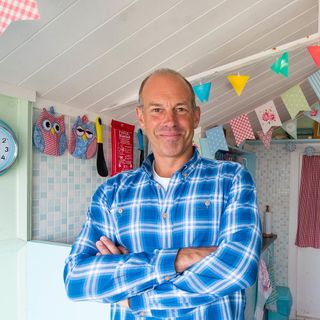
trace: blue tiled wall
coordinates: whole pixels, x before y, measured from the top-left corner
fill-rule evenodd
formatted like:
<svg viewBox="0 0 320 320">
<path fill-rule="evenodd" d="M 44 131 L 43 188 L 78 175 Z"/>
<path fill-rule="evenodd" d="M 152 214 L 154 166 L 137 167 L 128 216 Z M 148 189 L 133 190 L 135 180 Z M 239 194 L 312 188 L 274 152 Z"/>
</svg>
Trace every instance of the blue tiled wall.
<svg viewBox="0 0 320 320">
<path fill-rule="evenodd" d="M 96 156 L 88 160 L 84 160 L 78 159 L 69 154 L 67 149 L 62 156 L 56 157 L 46 155 L 39 152 L 33 147 L 33 188 L 32 211 L 32 239 L 39 240 L 67 243 L 72 243 L 79 232 L 86 218 L 87 209 L 92 195 L 95 190 L 105 179 L 99 176 L 96 169 Z M 110 127 L 104 127 L 104 146 L 105 156 L 109 172 L 111 172 L 111 142 Z M 67 135 L 69 135 L 70 129 L 76 117 L 65 116 L 65 122 Z M 135 135 L 134 143 L 134 167 L 138 166 L 139 158 L 139 154 L 137 150 L 137 139 Z M 34 122 L 38 117 L 40 110 L 34 108 Z"/>
<path fill-rule="evenodd" d="M 87 208 L 89 204 L 91 196 L 95 190 L 105 179 L 99 176 L 96 169 L 96 156 L 88 160 L 84 160 L 78 159 L 69 154 L 67 149 L 62 156 L 56 157 L 46 155 L 39 152 L 33 147 L 33 190 L 32 213 L 32 239 L 39 240 L 43 240 L 67 243 L 72 243 L 79 232 L 85 220 Z M 66 131 L 68 136 L 70 127 L 76 118 L 65 116 Z M 34 111 L 34 119 L 37 119 L 40 111 L 36 109 Z"/>
<path fill-rule="evenodd" d="M 274 246 L 275 268 L 275 277 L 278 285 L 288 286 L 288 252 L 289 230 L 289 203 L 290 181 L 290 152 L 285 149 L 285 144 L 272 144 L 269 150 L 266 150 L 263 145 L 259 145 L 255 146 L 255 150 L 257 158 L 256 175 L 256 180 L 258 199 L 259 210 L 261 214 L 265 211 L 265 206 L 269 204 L 273 219 L 272 230 L 278 236 Z"/>
</svg>

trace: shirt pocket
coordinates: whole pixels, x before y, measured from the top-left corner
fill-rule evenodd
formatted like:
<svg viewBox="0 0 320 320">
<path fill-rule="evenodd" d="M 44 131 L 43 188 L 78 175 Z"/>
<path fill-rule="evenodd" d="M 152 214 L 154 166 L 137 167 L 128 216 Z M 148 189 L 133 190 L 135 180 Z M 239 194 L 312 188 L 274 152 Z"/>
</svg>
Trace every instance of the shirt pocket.
<svg viewBox="0 0 320 320">
<path fill-rule="evenodd" d="M 193 234 L 194 236 L 192 246 L 210 246 L 215 245 L 218 234 L 219 227 L 220 223 L 219 218 L 220 214 L 219 213 L 214 205 L 213 200 L 209 198 L 205 199 L 200 199 L 194 203 L 194 212 L 193 216 L 194 226 Z"/>
<path fill-rule="evenodd" d="M 117 207 L 112 208 L 110 211 L 113 216 L 116 223 L 116 227 L 119 234 L 124 233 L 122 232 L 126 233 L 130 230 L 128 230 L 132 224 L 132 210 L 128 207 L 117 206 Z"/>
<path fill-rule="evenodd" d="M 203 218 L 208 217 L 209 219 L 213 217 L 213 206 L 212 201 L 209 197 L 208 199 L 204 199 L 198 200 L 195 202 L 194 209 L 194 213 L 196 218 Z"/>
</svg>

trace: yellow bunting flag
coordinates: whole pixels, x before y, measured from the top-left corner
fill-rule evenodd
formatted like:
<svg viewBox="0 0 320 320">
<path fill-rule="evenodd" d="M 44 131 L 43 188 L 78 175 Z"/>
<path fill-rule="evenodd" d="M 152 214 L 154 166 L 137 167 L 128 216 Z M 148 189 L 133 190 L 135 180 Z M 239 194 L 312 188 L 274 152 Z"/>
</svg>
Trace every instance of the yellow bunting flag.
<svg viewBox="0 0 320 320">
<path fill-rule="evenodd" d="M 240 96 L 249 78 L 249 76 L 245 75 L 228 75 L 227 77 L 229 81 L 233 87 L 236 92 L 238 96 Z"/>
</svg>

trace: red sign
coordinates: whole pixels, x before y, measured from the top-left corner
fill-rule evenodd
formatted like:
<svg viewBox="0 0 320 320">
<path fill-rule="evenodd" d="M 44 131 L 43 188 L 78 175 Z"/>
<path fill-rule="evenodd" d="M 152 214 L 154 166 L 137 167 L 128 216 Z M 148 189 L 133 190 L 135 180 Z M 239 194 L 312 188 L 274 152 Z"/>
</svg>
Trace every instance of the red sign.
<svg viewBox="0 0 320 320">
<path fill-rule="evenodd" d="M 120 172 L 133 169 L 133 165 L 134 161 L 133 162 L 134 130 L 135 126 L 125 123 L 114 120 L 113 119 L 111 123 L 112 131 L 112 171 L 111 175 L 114 175 Z"/>
</svg>

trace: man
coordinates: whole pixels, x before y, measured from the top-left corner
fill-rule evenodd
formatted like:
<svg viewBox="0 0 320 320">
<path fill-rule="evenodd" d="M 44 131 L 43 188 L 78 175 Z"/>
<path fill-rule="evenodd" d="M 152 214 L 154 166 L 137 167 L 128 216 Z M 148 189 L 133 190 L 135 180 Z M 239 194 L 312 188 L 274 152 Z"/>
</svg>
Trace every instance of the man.
<svg viewBox="0 0 320 320">
<path fill-rule="evenodd" d="M 200 109 L 196 106 L 194 93 L 189 82 L 174 70 L 165 69 L 156 71 L 144 80 L 139 91 L 140 105 L 136 110 L 138 120 L 149 140 L 153 151 L 139 169 L 120 173 L 104 182 L 93 195 L 86 222 L 72 249 L 66 264 L 64 276 L 68 296 L 75 300 L 98 300 L 111 304 L 111 319 L 220 319 L 244 319 L 245 296 L 244 289 L 252 285 L 256 279 L 261 243 L 261 228 L 256 202 L 256 191 L 250 174 L 237 163 L 230 162 L 212 161 L 202 158 L 192 144 L 193 133 L 200 121 Z"/>
</svg>

